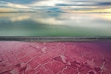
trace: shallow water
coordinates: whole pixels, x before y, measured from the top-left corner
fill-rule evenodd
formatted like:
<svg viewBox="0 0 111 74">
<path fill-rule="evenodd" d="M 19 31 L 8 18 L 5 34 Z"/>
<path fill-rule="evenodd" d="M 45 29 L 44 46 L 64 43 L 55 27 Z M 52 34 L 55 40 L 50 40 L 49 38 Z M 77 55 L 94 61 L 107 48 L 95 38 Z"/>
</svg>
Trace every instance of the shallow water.
<svg viewBox="0 0 111 74">
<path fill-rule="evenodd" d="M 0 41 L 0 74 L 111 74 L 111 45 L 111 41 L 103 41 L 85 42 L 34 42 L 10 41 Z"/>
<path fill-rule="evenodd" d="M 80 14 L 78 13 L 0 13 L 0 36 L 68 36 L 80 36 L 78 37 L 85 36 L 111 36 L 111 14 L 109 13 L 87 13 L 89 14 L 85 13 Z"/>
</svg>

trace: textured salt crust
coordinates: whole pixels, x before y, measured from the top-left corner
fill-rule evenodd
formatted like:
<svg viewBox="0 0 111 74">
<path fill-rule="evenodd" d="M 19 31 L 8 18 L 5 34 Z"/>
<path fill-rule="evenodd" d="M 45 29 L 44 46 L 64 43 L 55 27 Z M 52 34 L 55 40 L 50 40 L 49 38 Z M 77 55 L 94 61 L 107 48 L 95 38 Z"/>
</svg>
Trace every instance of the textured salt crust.
<svg viewBox="0 0 111 74">
<path fill-rule="evenodd" d="M 46 42 L 45 43 L 29 42 L 17 42 L 13 41 L 13 42 L 2 41 L 1 43 L 0 41 L 0 74 L 111 74 L 111 46 L 111 42 L 54 42 L 50 43 Z"/>
</svg>

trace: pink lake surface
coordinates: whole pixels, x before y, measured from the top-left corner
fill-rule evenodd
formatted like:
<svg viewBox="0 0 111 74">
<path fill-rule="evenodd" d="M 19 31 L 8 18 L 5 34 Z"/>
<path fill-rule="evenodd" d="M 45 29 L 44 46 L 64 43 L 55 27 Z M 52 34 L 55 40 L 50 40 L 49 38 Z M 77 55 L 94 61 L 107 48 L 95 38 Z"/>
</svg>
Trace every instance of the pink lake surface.
<svg viewBox="0 0 111 74">
<path fill-rule="evenodd" d="M 111 41 L 102 41 L 84 42 L 31 42 L 7 41 L 0 41 L 0 74 L 111 74 Z"/>
</svg>

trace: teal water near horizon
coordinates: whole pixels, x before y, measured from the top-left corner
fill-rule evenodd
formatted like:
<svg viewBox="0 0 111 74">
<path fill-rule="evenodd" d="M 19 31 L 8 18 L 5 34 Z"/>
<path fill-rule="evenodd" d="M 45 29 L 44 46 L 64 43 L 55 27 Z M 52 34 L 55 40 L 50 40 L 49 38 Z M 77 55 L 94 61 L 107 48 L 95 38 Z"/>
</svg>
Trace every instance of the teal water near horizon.
<svg viewBox="0 0 111 74">
<path fill-rule="evenodd" d="M 111 36 L 111 14 L 109 13 L 77 13 L 0 13 L 0 36 L 38 36 L 59 37 L 83 37 L 94 36 L 92 37 L 99 36 Z"/>
</svg>

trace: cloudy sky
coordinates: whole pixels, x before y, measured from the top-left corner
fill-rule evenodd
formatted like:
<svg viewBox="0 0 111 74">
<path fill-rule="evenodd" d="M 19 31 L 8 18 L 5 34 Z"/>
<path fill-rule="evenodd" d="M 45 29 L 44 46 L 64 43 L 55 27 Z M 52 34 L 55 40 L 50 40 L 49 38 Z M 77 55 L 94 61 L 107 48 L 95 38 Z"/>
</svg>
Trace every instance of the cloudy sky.
<svg viewBox="0 0 111 74">
<path fill-rule="evenodd" d="M 20 11 L 25 10 L 29 11 L 30 9 L 30 11 L 45 10 L 56 10 L 54 11 L 59 10 L 63 11 L 74 10 L 87 10 L 102 9 L 110 9 L 111 7 L 111 0 L 0 0 L 0 11 Z"/>
</svg>

